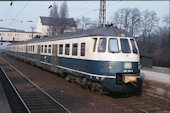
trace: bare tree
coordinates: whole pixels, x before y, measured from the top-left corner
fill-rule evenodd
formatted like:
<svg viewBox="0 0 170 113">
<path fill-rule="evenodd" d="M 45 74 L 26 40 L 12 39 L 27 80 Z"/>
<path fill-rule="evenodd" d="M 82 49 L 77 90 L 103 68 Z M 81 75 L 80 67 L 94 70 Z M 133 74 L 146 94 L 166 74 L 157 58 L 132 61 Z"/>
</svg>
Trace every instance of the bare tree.
<svg viewBox="0 0 170 113">
<path fill-rule="evenodd" d="M 60 34 L 63 34 L 65 29 L 66 29 L 67 26 L 65 25 L 68 23 L 66 23 L 68 16 L 68 9 L 66 1 L 64 1 L 60 8 L 60 19 L 61 17 L 60 22 L 60 26 L 59 24 L 60 28 Z"/>
<path fill-rule="evenodd" d="M 140 21 L 141 15 L 140 11 L 136 8 L 130 9 L 132 8 L 121 8 L 123 9 L 119 9 L 115 12 L 113 18 L 112 16 L 112 21 L 114 25 L 115 26 L 116 26 L 121 29 L 123 29 L 131 33 L 133 36 L 138 34 L 139 32 L 139 28 L 138 30 L 139 26 L 138 28 Z"/>
<path fill-rule="evenodd" d="M 129 25 L 130 29 L 129 27 L 130 31 L 131 35 L 132 33 L 132 36 L 136 36 L 139 35 L 140 30 L 139 29 L 141 18 L 141 14 L 139 10 L 140 9 L 135 8 L 133 9 L 131 9 L 130 18 L 130 27 Z"/>
<path fill-rule="evenodd" d="M 59 12 L 58 9 L 58 7 L 54 1 L 54 3 L 52 9 L 50 11 L 49 17 L 51 17 L 49 20 L 49 27 L 50 25 L 49 33 L 52 35 L 63 34 L 65 29 L 66 29 L 68 14 L 68 9 L 66 1 L 64 1 L 60 8 Z"/>
<path fill-rule="evenodd" d="M 59 18 L 60 16 L 58 12 L 58 7 L 55 2 L 54 2 L 53 6 L 50 11 L 49 17 L 52 17 Z"/>
<path fill-rule="evenodd" d="M 56 26 L 58 22 L 60 16 L 58 12 L 58 7 L 55 2 L 54 2 L 53 6 L 50 11 L 49 17 L 51 17 L 51 20 L 50 18 L 48 22 L 49 26 L 49 30 L 48 31 L 50 35 L 56 35 L 57 33 L 57 26 Z"/>
<path fill-rule="evenodd" d="M 164 22 L 166 27 L 170 28 L 170 16 L 168 15 L 167 15 L 163 18 L 163 22 Z"/>
<path fill-rule="evenodd" d="M 93 20 L 91 20 L 89 27 L 89 29 L 92 29 L 98 27 L 98 21 L 96 20 L 91 21 Z"/>
<path fill-rule="evenodd" d="M 116 26 L 121 29 L 124 29 L 124 9 L 118 9 L 114 14 L 113 19 L 112 17 L 113 21 L 112 21 L 114 25 L 115 26 Z"/>
<path fill-rule="evenodd" d="M 150 42 L 150 37 L 151 33 L 158 25 L 159 18 L 158 18 L 156 13 L 154 11 L 150 11 L 146 10 L 142 13 L 141 23 L 140 26 L 142 34 L 144 40 L 144 44 L 146 42 L 146 38 L 147 36 Z"/>
<path fill-rule="evenodd" d="M 79 29 L 85 30 L 91 28 L 96 27 L 94 26 L 98 26 L 95 24 L 98 24 L 94 21 L 93 21 L 89 18 L 82 16 L 81 18 L 77 18 L 76 23 Z"/>
<path fill-rule="evenodd" d="M 77 27 L 80 29 L 81 25 L 81 18 L 77 18 L 75 22 L 76 22 Z"/>
</svg>

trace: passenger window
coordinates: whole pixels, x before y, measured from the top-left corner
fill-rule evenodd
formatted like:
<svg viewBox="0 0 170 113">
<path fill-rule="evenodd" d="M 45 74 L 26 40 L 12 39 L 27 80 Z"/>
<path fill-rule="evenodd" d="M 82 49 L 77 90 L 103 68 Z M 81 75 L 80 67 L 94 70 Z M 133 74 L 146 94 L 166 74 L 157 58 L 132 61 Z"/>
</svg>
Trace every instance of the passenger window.
<svg viewBox="0 0 170 113">
<path fill-rule="evenodd" d="M 133 39 L 130 39 L 131 45 L 132 45 L 132 49 L 133 53 L 136 53 L 137 55 L 137 48 L 136 47 Z"/>
<path fill-rule="evenodd" d="M 125 53 L 130 53 L 130 49 L 129 44 L 127 39 L 120 39 L 122 52 Z"/>
<path fill-rule="evenodd" d="M 31 47 L 31 53 L 32 51 L 32 45 Z"/>
<path fill-rule="evenodd" d="M 97 38 L 93 38 L 94 42 L 93 48 L 93 52 L 95 52 L 96 48 Z"/>
<path fill-rule="evenodd" d="M 73 44 L 72 51 L 72 55 L 77 56 L 78 44 Z"/>
<path fill-rule="evenodd" d="M 34 45 L 33 47 L 33 53 L 34 51 Z"/>
<path fill-rule="evenodd" d="M 51 51 L 51 45 L 48 45 L 48 52 L 50 55 Z"/>
<path fill-rule="evenodd" d="M 63 45 L 61 43 L 59 46 L 59 54 L 63 54 Z"/>
<path fill-rule="evenodd" d="M 81 43 L 81 56 L 85 56 L 85 43 Z"/>
<path fill-rule="evenodd" d="M 116 38 L 110 38 L 109 43 L 109 47 L 108 51 L 111 53 L 119 52 L 118 51 L 118 42 Z"/>
<path fill-rule="evenodd" d="M 69 55 L 70 45 L 71 44 L 65 44 L 65 55 Z"/>
<path fill-rule="evenodd" d="M 47 45 L 45 45 L 45 48 L 44 53 L 47 53 Z"/>
<path fill-rule="evenodd" d="M 100 38 L 98 49 L 98 52 L 105 52 L 106 50 L 106 42 L 107 42 L 106 38 Z"/>
<path fill-rule="evenodd" d="M 43 53 L 43 44 L 41 47 L 41 53 Z"/>
</svg>

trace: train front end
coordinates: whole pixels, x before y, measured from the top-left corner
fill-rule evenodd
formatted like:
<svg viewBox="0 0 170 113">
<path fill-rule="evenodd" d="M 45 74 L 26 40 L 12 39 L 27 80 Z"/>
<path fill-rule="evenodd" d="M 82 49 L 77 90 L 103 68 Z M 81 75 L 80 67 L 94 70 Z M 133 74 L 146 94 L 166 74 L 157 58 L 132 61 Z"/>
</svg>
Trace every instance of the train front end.
<svg viewBox="0 0 170 113">
<path fill-rule="evenodd" d="M 139 93 L 141 91 L 142 81 L 140 77 L 140 72 L 139 65 L 140 59 L 139 52 L 136 41 L 132 38 L 119 37 L 115 38 L 110 37 L 108 38 L 100 38 L 99 41 L 99 46 L 98 51 L 100 52 L 106 45 L 107 54 L 103 55 L 101 55 L 101 58 L 103 58 L 103 62 L 104 61 L 102 65 L 103 69 L 101 69 L 101 73 L 108 76 L 108 77 L 101 80 L 101 84 L 109 91 L 114 92 L 119 92 L 123 93 L 130 92 L 134 92 L 134 91 Z M 104 41 L 107 40 L 109 41 Z"/>
</svg>

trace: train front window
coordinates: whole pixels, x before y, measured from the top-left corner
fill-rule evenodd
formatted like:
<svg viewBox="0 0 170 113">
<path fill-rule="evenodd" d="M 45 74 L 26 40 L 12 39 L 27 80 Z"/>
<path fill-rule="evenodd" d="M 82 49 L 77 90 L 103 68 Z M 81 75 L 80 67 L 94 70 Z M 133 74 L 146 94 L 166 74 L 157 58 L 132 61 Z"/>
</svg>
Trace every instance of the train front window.
<svg viewBox="0 0 170 113">
<path fill-rule="evenodd" d="M 118 48 L 118 43 L 117 39 L 113 38 L 110 38 L 109 43 L 109 47 L 108 51 L 111 53 L 115 53 L 119 51 Z"/>
<path fill-rule="evenodd" d="M 133 39 L 130 39 L 131 45 L 132 45 L 132 49 L 133 53 L 136 53 L 137 55 L 137 49 L 135 45 L 135 43 Z"/>
<path fill-rule="evenodd" d="M 107 42 L 106 38 L 100 38 L 98 49 L 98 52 L 105 52 L 106 50 L 106 42 Z"/>
<path fill-rule="evenodd" d="M 95 52 L 96 48 L 97 38 L 93 38 L 94 43 L 93 48 L 93 52 Z"/>
<path fill-rule="evenodd" d="M 125 53 L 130 53 L 130 49 L 129 44 L 127 39 L 120 39 L 122 52 Z"/>
</svg>

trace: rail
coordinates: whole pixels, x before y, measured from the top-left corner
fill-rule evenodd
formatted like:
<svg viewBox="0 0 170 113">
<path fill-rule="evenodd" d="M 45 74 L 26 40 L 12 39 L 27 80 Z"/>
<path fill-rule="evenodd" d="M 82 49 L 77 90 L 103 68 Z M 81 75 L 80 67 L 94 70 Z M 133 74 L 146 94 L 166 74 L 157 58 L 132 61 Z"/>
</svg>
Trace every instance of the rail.
<svg viewBox="0 0 170 113">
<path fill-rule="evenodd" d="M 42 89 L 36 84 L 28 78 L 22 73 L 18 70 L 12 65 L 4 59 L 0 57 L 0 59 L 1 59 L 5 62 L 17 72 L 28 81 L 33 85 L 45 95 L 48 97 L 54 102 L 58 105 L 65 111 L 69 113 L 71 113 L 71 111 L 66 108 L 66 107 L 56 100 L 50 95 Z M 18 92 L 17 93 L 17 94 L 22 102 L 26 108 L 28 112 L 28 113 L 32 113 L 31 112 L 27 106 L 24 101 L 21 97 Z M 6 74 L 5 75 L 10 82 L 10 84 L 12 84 L 12 87 L 17 91 L 15 87 L 14 86 L 8 77 L 4 70 L 2 71 Z"/>
<path fill-rule="evenodd" d="M 3 69 L 4 68 L 0 68 L 7 79 L 14 90 L 20 100 L 24 106 L 28 113 L 31 113 L 30 109 L 28 107 L 22 98 L 13 84 Z"/>
</svg>

